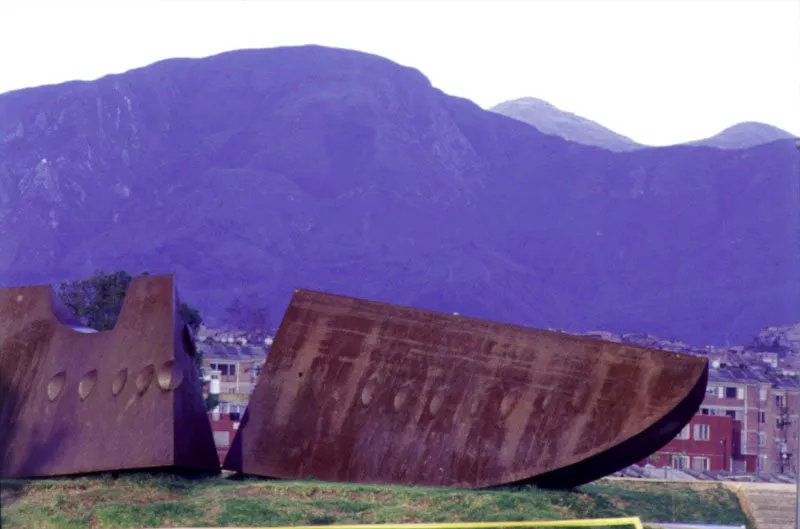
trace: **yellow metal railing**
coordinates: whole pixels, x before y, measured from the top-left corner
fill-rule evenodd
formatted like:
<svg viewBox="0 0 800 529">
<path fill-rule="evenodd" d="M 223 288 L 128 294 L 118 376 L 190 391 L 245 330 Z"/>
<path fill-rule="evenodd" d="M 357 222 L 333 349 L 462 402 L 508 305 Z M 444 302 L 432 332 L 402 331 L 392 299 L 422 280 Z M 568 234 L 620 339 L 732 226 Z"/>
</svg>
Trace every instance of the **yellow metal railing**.
<svg viewBox="0 0 800 529">
<path fill-rule="evenodd" d="M 644 529 L 639 517 L 625 517 L 623 518 L 585 519 L 569 520 L 561 520 L 498 522 L 472 522 L 450 523 L 418 523 L 396 524 L 359 524 L 341 525 L 337 524 L 323 525 L 294 526 L 254 527 L 245 528 L 223 527 L 216 529 L 500 529 L 542 527 L 603 527 L 633 525 L 635 529 Z M 200 529 L 186 527 L 174 529 Z"/>
</svg>

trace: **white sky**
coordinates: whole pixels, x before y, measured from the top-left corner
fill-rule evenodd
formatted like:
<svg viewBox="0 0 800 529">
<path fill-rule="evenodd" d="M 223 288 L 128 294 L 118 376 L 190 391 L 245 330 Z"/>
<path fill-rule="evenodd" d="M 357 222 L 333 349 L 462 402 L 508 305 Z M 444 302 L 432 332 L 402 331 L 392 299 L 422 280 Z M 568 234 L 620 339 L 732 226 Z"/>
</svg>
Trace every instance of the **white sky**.
<svg viewBox="0 0 800 529">
<path fill-rule="evenodd" d="M 526 96 L 540 97 L 565 110 L 582 115 L 645 144 L 663 145 L 707 137 L 739 121 L 763 121 L 800 135 L 800 0 L 360 0 L 348 1 L 326 0 L 102 0 L 0 0 L 0 92 L 75 79 L 91 79 L 141 66 L 169 57 L 201 57 L 232 49 L 317 44 L 367 51 L 421 70 L 440 90 L 470 99 L 485 108 L 505 100 Z"/>
</svg>

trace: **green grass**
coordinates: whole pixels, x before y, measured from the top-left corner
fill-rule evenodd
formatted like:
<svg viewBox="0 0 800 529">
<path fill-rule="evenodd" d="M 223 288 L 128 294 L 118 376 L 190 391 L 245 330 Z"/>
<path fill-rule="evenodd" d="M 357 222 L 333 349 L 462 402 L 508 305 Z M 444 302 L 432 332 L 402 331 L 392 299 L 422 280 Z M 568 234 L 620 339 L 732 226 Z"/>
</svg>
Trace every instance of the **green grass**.
<svg viewBox="0 0 800 529">
<path fill-rule="evenodd" d="M 134 474 L 114 479 L 107 476 L 87 478 L 32 481 L 1 481 L 3 529 L 40 528 L 90 529 L 193 526 L 198 527 L 241 526 L 324 525 L 347 523 L 451 522 L 460 521 L 514 521 L 637 516 L 652 522 L 690 521 L 724 524 L 748 524 L 735 495 L 718 484 L 685 485 L 613 480 L 602 480 L 573 492 L 545 491 L 530 487 L 511 490 L 477 491 L 322 483 L 311 481 L 269 481 L 253 479 L 238 481 L 216 478 L 190 480 L 177 477 Z"/>
</svg>

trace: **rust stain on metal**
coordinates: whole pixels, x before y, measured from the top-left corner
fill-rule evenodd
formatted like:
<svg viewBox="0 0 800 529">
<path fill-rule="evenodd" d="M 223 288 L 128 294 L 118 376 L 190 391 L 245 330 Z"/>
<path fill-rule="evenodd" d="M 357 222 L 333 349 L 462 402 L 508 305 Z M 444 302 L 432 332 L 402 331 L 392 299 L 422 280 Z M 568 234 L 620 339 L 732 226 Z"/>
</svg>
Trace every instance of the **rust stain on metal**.
<svg viewBox="0 0 800 529">
<path fill-rule="evenodd" d="M 315 478 L 330 481 L 407 484 L 475 488 L 522 482 L 560 488 L 573 487 L 600 478 L 648 456 L 672 439 L 697 410 L 704 396 L 708 370 L 707 359 L 587 338 L 431 312 L 299 289 L 293 296 L 223 469 L 286 479 Z"/>
<path fill-rule="evenodd" d="M 0 289 L 0 477 L 29 477 L 164 467 L 219 471 L 218 459 L 193 358 L 194 346 L 177 309 L 179 302 L 171 276 L 145 276 L 132 279 L 117 324 L 111 332 L 81 333 L 70 327 L 70 317 L 49 285 Z"/>
</svg>

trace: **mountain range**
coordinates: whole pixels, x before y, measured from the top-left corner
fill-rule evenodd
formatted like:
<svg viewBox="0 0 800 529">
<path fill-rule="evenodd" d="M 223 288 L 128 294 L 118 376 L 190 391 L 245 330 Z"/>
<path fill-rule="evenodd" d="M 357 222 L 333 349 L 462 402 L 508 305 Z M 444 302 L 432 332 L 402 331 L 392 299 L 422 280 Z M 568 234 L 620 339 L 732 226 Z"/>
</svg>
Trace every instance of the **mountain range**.
<svg viewBox="0 0 800 529">
<path fill-rule="evenodd" d="M 733 151 L 686 145 L 617 152 L 558 137 L 436 89 L 422 73 L 377 56 L 341 49 L 304 46 L 230 52 L 202 59 L 172 59 L 102 79 L 24 89 L 0 95 L 0 282 L 4 285 L 48 283 L 88 276 L 97 269 L 175 273 L 182 296 L 214 324 L 234 298 L 269 307 L 276 324 L 295 288 L 310 288 L 519 324 L 576 331 L 648 332 L 697 344 L 740 342 L 767 326 L 800 322 L 798 155 L 790 139 Z"/>
<path fill-rule="evenodd" d="M 531 97 L 526 97 L 501 103 L 488 110 L 523 122 L 533 126 L 543 133 L 560 137 L 572 142 L 599 147 L 618 152 L 631 151 L 646 147 L 625 136 L 619 134 L 593 121 L 569 112 L 562 110 L 543 100 Z"/>
<path fill-rule="evenodd" d="M 530 96 L 501 103 L 488 110 L 519 120 L 533 126 L 543 133 L 557 136 L 573 142 L 600 147 L 610 150 L 620 152 L 632 151 L 646 147 L 591 120 L 560 109 L 545 101 Z M 734 125 L 711 137 L 686 143 L 686 145 L 703 146 L 724 149 L 740 149 L 768 143 L 774 141 L 795 138 L 791 133 L 767 124 L 755 122 L 746 122 Z"/>
<path fill-rule="evenodd" d="M 699 146 L 706 146 L 724 149 L 735 149 L 768 143 L 779 140 L 794 139 L 794 135 L 786 131 L 767 124 L 756 122 L 744 122 L 732 126 L 709 138 L 690 142 L 687 144 Z"/>
</svg>

